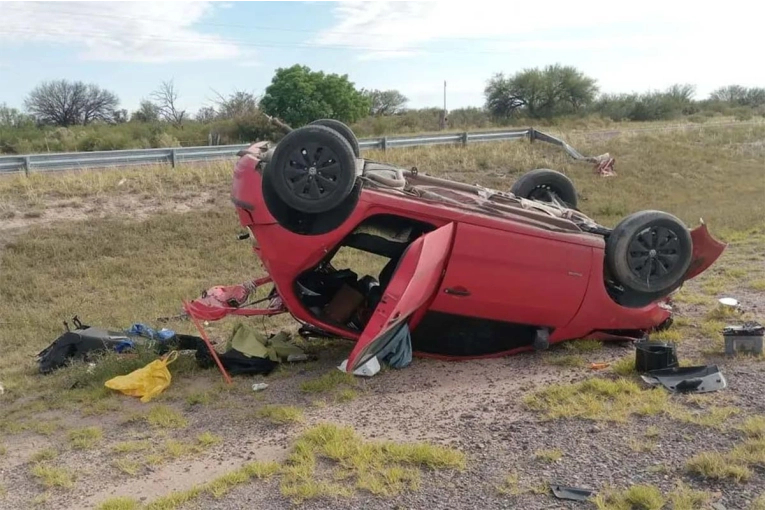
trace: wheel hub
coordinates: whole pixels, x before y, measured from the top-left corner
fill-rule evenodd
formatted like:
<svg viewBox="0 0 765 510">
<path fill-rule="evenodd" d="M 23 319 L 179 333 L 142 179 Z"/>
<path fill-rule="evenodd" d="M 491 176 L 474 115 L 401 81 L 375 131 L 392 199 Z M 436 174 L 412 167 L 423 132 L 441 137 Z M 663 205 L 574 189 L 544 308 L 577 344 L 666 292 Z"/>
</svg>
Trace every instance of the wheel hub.
<svg viewBox="0 0 765 510">
<path fill-rule="evenodd" d="M 662 226 L 653 226 L 641 231 L 634 237 L 629 246 L 628 257 L 628 264 L 632 272 L 647 283 L 661 278 L 669 274 L 674 270 L 679 258 L 680 243 L 676 233 L 670 229 Z"/>
</svg>

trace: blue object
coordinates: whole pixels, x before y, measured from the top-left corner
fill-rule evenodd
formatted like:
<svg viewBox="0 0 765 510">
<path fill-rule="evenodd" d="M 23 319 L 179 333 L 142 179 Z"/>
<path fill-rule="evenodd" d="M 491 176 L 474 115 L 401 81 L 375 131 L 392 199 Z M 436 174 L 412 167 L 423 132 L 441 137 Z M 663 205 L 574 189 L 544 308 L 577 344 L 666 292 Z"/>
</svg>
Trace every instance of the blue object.
<svg viewBox="0 0 765 510">
<path fill-rule="evenodd" d="M 405 322 L 395 335 L 387 347 L 380 351 L 377 355 L 378 360 L 382 361 L 393 368 L 403 368 L 409 365 L 412 359 L 412 352 L 410 330 Z"/>
<path fill-rule="evenodd" d="M 164 341 L 175 337 L 175 331 L 163 328 L 161 330 L 157 331 L 150 327 L 140 323 L 135 323 L 126 331 L 127 333 L 151 339 L 156 339 Z"/>
</svg>

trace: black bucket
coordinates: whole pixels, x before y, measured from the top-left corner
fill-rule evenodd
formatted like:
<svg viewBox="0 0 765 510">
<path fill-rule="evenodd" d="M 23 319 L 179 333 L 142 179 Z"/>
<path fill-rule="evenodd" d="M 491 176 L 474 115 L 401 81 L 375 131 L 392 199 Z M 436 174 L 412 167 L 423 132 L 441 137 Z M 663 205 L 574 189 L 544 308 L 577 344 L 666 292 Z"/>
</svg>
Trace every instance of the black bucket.
<svg viewBox="0 0 765 510">
<path fill-rule="evenodd" d="M 645 373 L 650 371 L 674 367 L 678 366 L 675 345 L 670 343 L 653 341 L 641 341 L 636 343 L 636 370 L 640 373 Z"/>
</svg>

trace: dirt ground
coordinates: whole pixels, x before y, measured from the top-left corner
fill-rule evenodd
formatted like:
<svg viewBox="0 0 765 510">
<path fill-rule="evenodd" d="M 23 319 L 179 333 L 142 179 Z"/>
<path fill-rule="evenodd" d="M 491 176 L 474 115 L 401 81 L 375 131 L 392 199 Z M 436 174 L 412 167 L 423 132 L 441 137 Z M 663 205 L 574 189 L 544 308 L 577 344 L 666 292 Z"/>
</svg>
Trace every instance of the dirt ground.
<svg viewBox="0 0 765 510">
<path fill-rule="evenodd" d="M 546 351 L 490 360 L 447 362 L 415 358 L 406 369 L 386 369 L 372 378 L 344 378 L 336 368 L 353 347 L 348 342 L 316 340 L 305 346 L 319 360 L 283 366 L 269 376 L 237 377 L 229 387 L 215 369 L 199 369 L 188 352 L 172 365 L 173 384 L 150 404 L 96 386 L 72 390 L 62 387 L 75 379 L 63 373 L 43 383 L 29 358 L 52 339 L 38 339 L 34 349 L 26 348 L 21 368 L 4 365 L 0 378 L 7 388 L 0 401 L 0 509 L 128 509 L 361 508 L 417 509 L 422 508 L 651 508 L 765 509 L 765 374 L 763 357 L 723 357 L 720 324 L 765 319 L 765 229 L 728 235 L 729 247 L 717 265 L 677 294 L 675 326 L 654 338 L 676 341 L 681 364 L 717 364 L 729 384 L 725 390 L 704 395 L 654 394 L 629 367 L 635 355 L 631 343 L 572 342 Z M 198 223 L 229 204 L 225 183 L 157 202 L 139 194 L 116 194 L 96 199 L 45 198 L 42 215 L 18 213 L 0 220 L 0 250 L 16 250 L 19 243 L 34 242 L 42 254 L 48 238 L 63 224 L 84 226 L 83 239 L 113 231 L 112 227 L 98 227 L 130 210 L 130 221 L 147 221 L 146 236 L 159 226 L 151 222 L 166 217 L 168 244 L 174 229 L 186 240 L 186 223 Z M 350 425 L 363 442 L 387 441 L 395 445 L 419 442 L 463 455 L 464 463 L 431 467 L 423 460 L 411 474 L 408 466 L 384 471 L 369 458 L 345 457 L 337 450 L 314 460 L 298 497 L 285 486 L 286 472 L 241 475 L 245 467 L 294 464 L 301 438 L 321 424 Z M 568 502 L 556 499 L 548 489 L 554 484 L 592 488 L 602 497 L 594 502 Z M 741 300 L 744 315 L 728 314 L 717 307 L 717 298 L 729 295 Z M 232 323 L 223 321 L 208 328 L 214 340 L 224 341 Z M 295 326 L 286 320 L 257 321 L 266 333 Z M 385 481 L 364 491 L 362 481 L 378 468 Z M 22 271 L 12 253 L 3 270 Z M 166 326 L 193 333 L 188 323 L 170 322 Z M 250 387 L 257 382 L 268 382 L 268 389 L 255 393 Z M 132 232 L 114 239 L 124 249 Z M 180 290 L 191 299 L 195 281 Z M 105 296 L 107 306 L 117 306 L 119 297 Z M 594 362 L 610 364 L 605 370 L 591 370 Z M 588 387 L 594 379 L 614 386 Z M 246 250 L 224 255 L 234 261 Z M 331 457 L 347 459 L 339 469 Z M 195 250 L 207 240 L 189 241 Z M 0 345 L 15 345 L 8 337 Z"/>
</svg>

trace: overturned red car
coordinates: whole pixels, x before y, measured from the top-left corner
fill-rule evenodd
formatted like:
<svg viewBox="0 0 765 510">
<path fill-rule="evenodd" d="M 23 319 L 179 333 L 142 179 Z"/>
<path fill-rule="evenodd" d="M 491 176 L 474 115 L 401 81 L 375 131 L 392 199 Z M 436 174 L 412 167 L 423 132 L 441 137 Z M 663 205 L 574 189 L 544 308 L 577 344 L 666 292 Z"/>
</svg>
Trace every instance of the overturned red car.
<svg viewBox="0 0 765 510">
<path fill-rule="evenodd" d="M 303 325 L 300 334 L 341 337 L 357 341 L 346 364 L 350 373 L 381 351 L 402 327 L 409 327 L 414 355 L 447 358 L 472 358 L 507 355 L 580 338 L 638 338 L 671 322 L 670 296 L 687 280 L 706 270 L 720 255 L 726 246 L 712 238 L 704 224 L 690 231 L 678 218 L 661 211 L 640 211 L 626 217 L 612 229 L 601 226 L 578 210 L 576 189 L 568 176 L 550 169 L 535 169 L 521 176 L 506 192 L 429 176 L 415 169 L 406 169 L 362 158 L 353 132 L 341 122 L 324 119 L 291 131 L 275 145 L 261 141 L 241 152 L 234 171 L 232 197 L 240 221 L 268 275 L 247 286 L 217 288 L 223 297 L 208 296 L 194 303 L 197 316 L 217 319 L 227 314 L 266 315 L 288 312 Z M 251 291 L 267 282 L 274 284 L 264 309 L 244 304 Z"/>
</svg>

